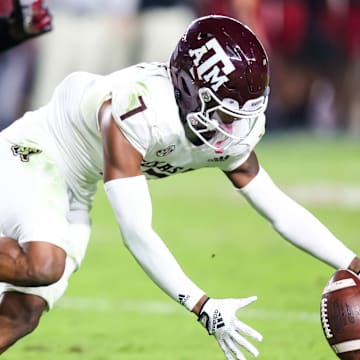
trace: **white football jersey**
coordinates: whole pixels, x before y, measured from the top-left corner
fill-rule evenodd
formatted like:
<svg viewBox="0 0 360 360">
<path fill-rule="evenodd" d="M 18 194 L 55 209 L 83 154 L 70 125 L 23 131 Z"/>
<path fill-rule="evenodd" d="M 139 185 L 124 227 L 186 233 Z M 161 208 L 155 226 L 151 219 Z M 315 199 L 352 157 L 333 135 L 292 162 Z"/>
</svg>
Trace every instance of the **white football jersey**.
<svg viewBox="0 0 360 360">
<path fill-rule="evenodd" d="M 98 111 L 105 100 L 112 99 L 112 114 L 118 126 L 133 146 L 143 155 L 142 170 L 147 179 L 156 179 L 204 167 L 217 167 L 223 170 L 233 170 L 245 161 L 264 133 L 265 118 L 264 114 L 259 116 L 244 145 L 233 146 L 221 153 L 217 153 L 207 145 L 195 146 L 185 136 L 184 129 L 179 117 L 172 84 L 165 64 L 141 64 L 121 70 L 106 76 L 101 76 L 83 72 L 77 72 L 70 75 L 56 88 L 50 102 L 45 106 L 33 112 L 27 112 L 24 116 L 0 134 L 14 144 L 34 147 L 49 153 L 61 170 L 69 187 L 80 202 L 90 205 L 97 187 L 97 182 L 102 178 L 103 160 L 102 139 L 98 123 Z"/>
</svg>

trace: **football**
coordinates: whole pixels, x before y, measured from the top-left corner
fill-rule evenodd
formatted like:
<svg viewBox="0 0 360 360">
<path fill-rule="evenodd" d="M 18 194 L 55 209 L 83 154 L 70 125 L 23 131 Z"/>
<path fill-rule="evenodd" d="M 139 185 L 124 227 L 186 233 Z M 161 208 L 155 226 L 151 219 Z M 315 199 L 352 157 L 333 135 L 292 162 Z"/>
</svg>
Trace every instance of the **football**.
<svg viewBox="0 0 360 360">
<path fill-rule="evenodd" d="M 338 358 L 345 360 L 360 360 L 360 279 L 356 274 L 348 270 L 342 269 L 334 273 L 325 287 L 322 294 L 320 308 L 320 314 L 323 331 L 328 343 L 334 351 Z"/>
</svg>

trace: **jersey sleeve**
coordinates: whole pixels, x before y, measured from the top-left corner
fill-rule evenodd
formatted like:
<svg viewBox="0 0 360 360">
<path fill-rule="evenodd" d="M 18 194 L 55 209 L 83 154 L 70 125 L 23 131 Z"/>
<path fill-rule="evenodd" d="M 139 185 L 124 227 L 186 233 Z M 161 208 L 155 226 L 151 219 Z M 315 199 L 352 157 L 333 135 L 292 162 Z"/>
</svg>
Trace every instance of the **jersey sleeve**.
<svg viewBox="0 0 360 360">
<path fill-rule="evenodd" d="M 112 91 L 112 115 L 117 125 L 132 145 L 144 156 L 151 145 L 153 137 L 152 134 L 152 113 L 149 107 L 150 103 L 148 95 L 148 89 L 144 81 L 135 81 L 130 83 L 126 86 L 122 85 Z"/>
</svg>

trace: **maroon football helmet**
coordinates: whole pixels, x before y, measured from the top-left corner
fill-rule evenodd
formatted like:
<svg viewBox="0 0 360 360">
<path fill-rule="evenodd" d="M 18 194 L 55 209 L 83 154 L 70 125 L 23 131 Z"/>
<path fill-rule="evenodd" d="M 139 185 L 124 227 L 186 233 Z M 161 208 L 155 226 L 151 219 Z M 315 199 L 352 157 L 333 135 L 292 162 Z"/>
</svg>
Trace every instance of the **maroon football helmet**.
<svg viewBox="0 0 360 360">
<path fill-rule="evenodd" d="M 221 141 L 228 147 L 235 142 L 243 141 L 250 133 L 258 115 L 266 110 L 269 91 L 269 71 L 268 60 L 265 50 L 256 36 L 247 26 L 236 20 L 225 16 L 212 15 L 199 18 L 192 22 L 179 42 L 172 54 L 170 59 L 169 68 L 181 119 L 184 124 L 190 128 L 200 141 L 217 150 L 220 148 L 209 140 L 219 133 L 228 138 L 227 142 Z"/>
</svg>

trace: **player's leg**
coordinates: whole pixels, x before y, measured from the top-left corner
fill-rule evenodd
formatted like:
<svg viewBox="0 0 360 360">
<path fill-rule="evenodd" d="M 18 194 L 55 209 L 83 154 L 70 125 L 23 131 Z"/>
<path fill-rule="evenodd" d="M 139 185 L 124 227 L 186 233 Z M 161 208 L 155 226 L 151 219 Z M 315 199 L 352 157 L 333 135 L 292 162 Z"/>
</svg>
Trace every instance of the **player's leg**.
<svg viewBox="0 0 360 360">
<path fill-rule="evenodd" d="M 51 284 L 59 280 L 64 270 L 66 254 L 63 249 L 53 244 L 45 242 L 27 242 L 20 246 L 17 240 L 6 237 L 0 237 L 0 282 L 8 282 L 20 286 L 42 286 Z"/>
<path fill-rule="evenodd" d="M 47 305 L 45 300 L 37 295 L 27 294 L 16 292 L 5 292 L 2 297 L 0 304 L 0 353 L 2 353 L 18 340 L 31 332 L 36 328 L 43 313 L 47 308 Z"/>
<path fill-rule="evenodd" d="M 88 240 L 90 233 L 89 228 L 82 224 L 72 224 L 73 230 L 69 231 L 72 235 L 79 236 L 78 238 L 73 238 L 74 241 L 79 240 L 75 247 L 69 250 L 70 255 L 66 259 L 66 263 L 64 272 L 60 280 L 50 286 L 34 287 L 17 287 L 7 283 L 0 283 L 0 354 L 6 350 L 18 340 L 35 330 L 43 313 L 52 309 L 54 305 L 61 297 L 64 293 L 68 285 L 68 282 L 71 276 L 78 268 L 86 251 Z"/>
<path fill-rule="evenodd" d="M 5 171 L 0 174 L 0 226 L 4 236 L 0 241 L 0 274 L 9 271 L 14 281 L 0 284 L 0 293 L 7 293 L 14 292 L 33 295 L 45 300 L 47 309 L 51 309 L 53 305 L 63 294 L 67 286 L 69 277 L 79 267 L 85 253 L 90 233 L 90 223 L 87 206 L 83 209 L 77 205 L 73 208 L 69 201 L 68 191 L 63 177 L 54 163 L 44 152 L 39 152 L 33 149 L 21 147 L 22 154 L 28 154 L 26 161 L 22 161 L 18 154 L 13 155 L 11 144 L 0 140 L 0 165 Z M 15 310 L 6 302 L 0 314 L 10 333 L 6 332 L 0 332 L 0 344 L 4 352 L 13 343 L 36 327 L 43 307 L 33 296 L 31 302 L 24 302 L 24 297 L 19 296 L 18 306 L 21 316 L 17 317 L 12 316 Z M 36 285 L 45 281 L 54 282 L 58 277 L 60 272 L 62 275 L 60 280 L 48 286 L 29 286 L 33 281 Z M 19 285 L 23 282 L 28 286 L 15 286 L 16 281 Z M 27 318 L 31 324 L 25 325 Z M 9 265 L 1 265 L 7 261 Z M 5 295 L 5 301 L 9 295 Z"/>
<path fill-rule="evenodd" d="M 48 155 L 39 149 L 18 145 L 0 139 L 0 165 L 3 170 L 0 176 L 0 226 L 4 237 L 0 239 L 0 282 L 8 282 L 18 286 L 45 286 L 55 282 L 60 278 L 64 270 L 66 256 L 68 223 L 66 218 L 69 208 L 69 202 L 66 185 L 62 175 L 56 165 Z"/>
</svg>

